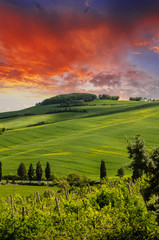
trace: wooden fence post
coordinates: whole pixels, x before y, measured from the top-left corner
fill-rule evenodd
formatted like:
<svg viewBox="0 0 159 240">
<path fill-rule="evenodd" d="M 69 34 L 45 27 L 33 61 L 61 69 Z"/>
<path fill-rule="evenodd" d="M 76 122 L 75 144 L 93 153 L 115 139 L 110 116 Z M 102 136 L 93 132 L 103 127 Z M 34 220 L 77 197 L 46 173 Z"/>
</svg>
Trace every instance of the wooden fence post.
<svg viewBox="0 0 159 240">
<path fill-rule="evenodd" d="M 85 199 L 82 199 L 83 203 L 83 204 L 86 210 L 86 204 L 84 200 Z"/>
<path fill-rule="evenodd" d="M 68 200 L 69 192 L 66 187 L 64 187 L 66 199 Z"/>
<path fill-rule="evenodd" d="M 51 198 L 51 194 L 50 189 L 48 193 L 49 197 L 50 198 Z"/>
<path fill-rule="evenodd" d="M 112 191 L 112 187 L 111 180 L 109 180 L 109 186 Z"/>
<path fill-rule="evenodd" d="M 40 197 L 38 192 L 36 193 L 38 198 L 38 202 L 40 203 Z"/>
<path fill-rule="evenodd" d="M 91 195 L 91 190 L 89 182 L 88 185 L 88 191 Z"/>
<path fill-rule="evenodd" d="M 22 216 L 24 219 L 25 215 L 25 207 L 23 205 L 22 210 Z"/>
<path fill-rule="evenodd" d="M 59 204 L 58 199 L 59 198 L 55 197 L 57 209 L 59 214 L 60 217 L 61 215 L 60 207 Z"/>
<path fill-rule="evenodd" d="M 13 206 L 13 195 L 10 195 L 11 199 L 11 206 Z"/>
<path fill-rule="evenodd" d="M 132 197 L 132 190 L 130 186 L 130 184 L 128 184 L 129 192 L 129 193 Z"/>
</svg>

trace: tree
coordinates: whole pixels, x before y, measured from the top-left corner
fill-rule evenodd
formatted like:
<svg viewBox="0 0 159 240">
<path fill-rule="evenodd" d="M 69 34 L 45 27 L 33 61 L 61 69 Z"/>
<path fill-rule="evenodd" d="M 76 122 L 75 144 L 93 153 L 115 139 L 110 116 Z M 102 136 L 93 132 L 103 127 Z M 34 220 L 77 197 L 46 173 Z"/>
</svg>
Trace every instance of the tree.
<svg viewBox="0 0 159 240">
<path fill-rule="evenodd" d="M 41 181 L 41 179 L 43 172 L 40 162 L 40 160 L 37 164 L 36 168 L 36 172 L 37 180 L 40 181 Z"/>
<path fill-rule="evenodd" d="M 142 97 L 130 97 L 129 100 L 132 101 L 141 101 L 142 99 Z"/>
<path fill-rule="evenodd" d="M 28 176 L 30 181 L 34 180 L 33 179 L 34 173 L 33 165 L 31 163 L 28 170 Z"/>
<path fill-rule="evenodd" d="M 159 191 L 159 147 L 155 148 L 154 147 L 150 155 L 150 156 L 153 162 L 153 164 L 150 169 L 149 187 L 147 189 L 147 199 L 152 195 L 154 195 L 152 194 L 158 195 Z"/>
<path fill-rule="evenodd" d="M 111 96 L 111 98 L 109 99 L 114 100 L 119 100 L 119 96 Z"/>
<path fill-rule="evenodd" d="M 132 179 L 135 180 L 139 178 L 143 175 L 144 171 L 147 175 L 148 174 L 152 164 L 152 162 L 150 159 L 149 154 L 146 147 L 144 142 L 140 137 L 140 135 L 136 135 L 135 140 L 135 142 L 131 142 L 131 141 L 127 139 L 127 149 L 129 154 L 129 158 L 132 159 L 130 166 L 133 170 L 133 172 Z"/>
<path fill-rule="evenodd" d="M 49 178 L 50 180 L 51 172 L 50 165 L 47 161 L 45 171 L 45 176 L 48 182 Z"/>
<path fill-rule="evenodd" d="M 2 179 L 2 163 L 0 161 L 0 183 Z"/>
<path fill-rule="evenodd" d="M 102 179 L 106 177 L 107 176 L 105 163 L 102 159 L 101 161 L 100 170 L 100 178 Z"/>
<path fill-rule="evenodd" d="M 70 101 L 79 100 L 83 100 L 85 102 L 92 101 L 98 97 L 94 94 L 86 93 L 71 93 L 69 94 L 64 94 L 49 98 L 50 99 L 46 99 L 40 103 L 40 105 L 57 104 L 65 103 L 69 101 L 70 103 Z"/>
<path fill-rule="evenodd" d="M 17 173 L 17 174 L 20 178 L 22 180 L 25 178 L 26 174 L 26 168 L 23 162 L 21 162 L 18 168 Z"/>
<path fill-rule="evenodd" d="M 111 96 L 107 94 L 103 94 L 101 97 L 101 99 L 107 99 L 107 100 L 111 98 Z"/>
<path fill-rule="evenodd" d="M 118 169 L 117 174 L 116 176 L 123 177 L 124 175 L 124 168 L 122 167 Z"/>
<path fill-rule="evenodd" d="M 147 204 L 147 207 L 148 209 L 153 211 L 153 214 L 154 212 L 156 216 L 156 220 L 158 223 L 159 225 L 159 200 L 158 196 L 159 190 L 159 147 L 154 147 L 156 148 L 153 148 L 151 153 L 150 154 L 150 158 L 152 159 L 153 163 L 153 164 L 150 169 L 150 175 L 149 180 L 146 180 L 150 183 L 149 184 L 143 191 L 144 199 L 147 201 L 149 201 L 152 195 L 154 200 Z"/>
</svg>

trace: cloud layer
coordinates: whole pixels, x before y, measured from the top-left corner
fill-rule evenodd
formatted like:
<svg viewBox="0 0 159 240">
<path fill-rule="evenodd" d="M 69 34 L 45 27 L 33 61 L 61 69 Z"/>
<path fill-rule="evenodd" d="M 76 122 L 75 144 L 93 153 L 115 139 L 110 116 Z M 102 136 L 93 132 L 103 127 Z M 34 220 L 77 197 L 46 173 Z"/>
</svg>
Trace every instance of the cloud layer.
<svg viewBox="0 0 159 240">
<path fill-rule="evenodd" d="M 41 95 L 50 96 L 61 93 L 84 91 L 89 91 L 97 93 L 108 93 L 118 95 L 125 98 L 131 95 L 143 95 L 149 97 L 157 97 L 158 92 L 159 80 L 157 76 L 157 69 L 148 69 L 144 66 L 145 56 L 151 55 L 151 62 L 158 60 L 159 46 L 159 16 L 158 18 L 159 4 L 157 0 L 150 1 L 144 0 L 129 2 L 131 1 L 121 0 L 105 1 L 77 1 L 61 1 L 60 5 L 57 1 L 24 1 L 8 0 L 4 1 L 0 0 L 0 89 L 1 93 L 6 92 L 10 89 L 18 89 L 21 91 L 31 91 Z"/>
</svg>

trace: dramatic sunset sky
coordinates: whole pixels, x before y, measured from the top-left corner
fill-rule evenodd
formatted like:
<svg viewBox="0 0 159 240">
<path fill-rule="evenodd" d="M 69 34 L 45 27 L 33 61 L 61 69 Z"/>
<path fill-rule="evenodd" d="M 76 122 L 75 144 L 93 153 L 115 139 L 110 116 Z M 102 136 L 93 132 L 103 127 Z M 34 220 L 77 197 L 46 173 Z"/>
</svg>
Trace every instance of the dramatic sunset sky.
<svg viewBox="0 0 159 240">
<path fill-rule="evenodd" d="M 112 95 L 119 95 L 121 99 L 126 99 L 130 96 L 141 96 L 151 98 L 159 98 L 159 0 L 0 0 L 0 107 L 0 111 L 7 111 L 25 108 L 31 106 L 44 99 L 55 95 L 74 92 L 87 92 L 99 94 L 106 93 Z"/>
</svg>

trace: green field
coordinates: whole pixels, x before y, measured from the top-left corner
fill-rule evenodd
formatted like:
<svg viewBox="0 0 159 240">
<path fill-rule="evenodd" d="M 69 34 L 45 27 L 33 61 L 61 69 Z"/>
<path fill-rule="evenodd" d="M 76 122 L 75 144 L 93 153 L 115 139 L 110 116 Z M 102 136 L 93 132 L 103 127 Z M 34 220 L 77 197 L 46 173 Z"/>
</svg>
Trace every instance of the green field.
<svg viewBox="0 0 159 240">
<path fill-rule="evenodd" d="M 67 112 L 48 114 L 43 114 L 55 110 L 66 110 L 57 108 L 57 105 L 39 106 L 34 107 L 20 111 L 9 113 L 0 113 L 0 124 L 8 129 L 4 134 L 0 135 L 0 160 L 3 165 L 3 174 L 16 174 L 20 162 L 24 162 L 28 169 L 30 162 L 36 167 L 37 162 L 40 161 L 44 170 L 47 161 L 50 163 L 52 171 L 59 176 L 65 176 L 73 172 L 77 172 L 82 175 L 85 175 L 93 179 L 99 179 L 99 169 L 101 159 L 105 160 L 108 176 L 115 176 L 119 168 L 130 162 L 127 155 L 125 135 L 132 139 L 136 134 L 140 133 L 145 142 L 148 147 L 157 146 L 159 141 L 159 129 L 158 125 L 159 119 L 159 102 L 140 102 L 122 101 L 100 100 L 95 100 L 86 106 L 70 108 L 75 112 Z M 130 170 L 125 170 L 125 174 L 130 174 Z M 42 122 L 42 126 L 37 124 Z M 26 116 L 33 113 L 34 115 Z"/>
<path fill-rule="evenodd" d="M 19 185 L 13 184 L 15 185 L 9 184 L 5 185 L 0 185 L 0 202 L 3 198 L 5 200 L 11 195 L 15 196 L 15 195 L 19 194 L 25 197 L 26 196 L 30 196 L 32 193 L 32 195 L 36 192 L 38 192 L 41 196 L 45 191 L 46 190 L 51 190 L 55 191 L 59 188 L 55 187 L 41 186 L 31 186 L 23 185 Z"/>
</svg>

